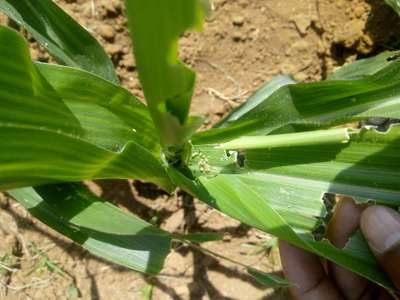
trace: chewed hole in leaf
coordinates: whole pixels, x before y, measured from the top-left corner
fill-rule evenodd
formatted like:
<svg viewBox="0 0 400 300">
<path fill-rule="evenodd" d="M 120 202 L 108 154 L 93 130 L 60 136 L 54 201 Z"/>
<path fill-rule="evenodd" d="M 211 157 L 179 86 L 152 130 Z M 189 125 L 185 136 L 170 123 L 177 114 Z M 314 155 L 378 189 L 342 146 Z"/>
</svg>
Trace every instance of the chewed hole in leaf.
<svg viewBox="0 0 400 300">
<path fill-rule="evenodd" d="M 322 200 L 326 209 L 327 214 L 326 217 L 328 220 L 329 221 L 332 215 L 336 202 L 336 195 L 332 193 L 325 193 L 323 196 Z"/>
<path fill-rule="evenodd" d="M 244 168 L 245 166 L 245 160 L 246 162 L 245 153 L 243 151 L 239 151 L 237 152 L 236 163 L 239 168 Z"/>
<path fill-rule="evenodd" d="M 375 118 L 370 118 L 366 120 L 360 122 L 361 127 L 364 127 L 373 126 L 377 131 L 385 133 L 389 131 L 392 125 L 392 124 L 396 124 L 400 123 L 400 119 L 386 118 L 381 118 L 377 117 Z"/>
<path fill-rule="evenodd" d="M 387 58 L 387 61 L 394 61 L 400 58 L 400 53 L 396 53 L 398 54 L 394 54 L 394 55 Z"/>
<path fill-rule="evenodd" d="M 322 200 L 325 208 L 325 213 L 322 217 L 318 217 L 319 221 L 316 226 L 312 233 L 313 236 L 316 241 L 320 241 L 321 240 L 326 236 L 328 224 L 332 217 L 336 202 L 336 195 L 331 193 L 326 193 L 322 196 Z"/>
<path fill-rule="evenodd" d="M 325 225 L 322 221 L 320 222 L 319 222 L 317 226 L 312 232 L 313 237 L 315 241 L 320 241 L 325 237 L 326 231 L 326 223 Z"/>
<path fill-rule="evenodd" d="M 324 204 L 327 210 L 326 217 L 321 222 L 320 226 L 316 228 L 315 232 L 312 233 L 316 241 L 320 241 L 324 239 L 329 240 L 332 245 L 339 249 L 343 249 L 347 247 L 352 238 L 359 231 L 359 221 L 363 210 L 365 206 L 365 203 L 358 203 L 351 197 L 342 195 L 326 194 L 324 196 Z M 322 227 L 325 231 L 324 233 Z"/>
<path fill-rule="evenodd" d="M 237 167 L 242 168 L 246 167 L 245 166 L 246 156 L 245 158 L 245 153 L 244 151 L 230 150 L 226 150 L 225 153 L 226 157 L 229 158 L 233 158 L 235 162 Z"/>
</svg>

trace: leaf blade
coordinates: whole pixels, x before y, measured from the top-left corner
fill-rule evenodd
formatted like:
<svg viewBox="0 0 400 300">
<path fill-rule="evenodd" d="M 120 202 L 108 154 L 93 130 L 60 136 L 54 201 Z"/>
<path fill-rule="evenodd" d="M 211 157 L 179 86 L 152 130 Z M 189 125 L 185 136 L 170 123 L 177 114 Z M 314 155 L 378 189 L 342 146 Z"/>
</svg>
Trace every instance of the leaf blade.
<svg viewBox="0 0 400 300">
<path fill-rule="evenodd" d="M 34 1 L 36 0 L 26 0 L 22 1 L 16 0 L 0 0 L 0 9 L 15 21 L 25 27 L 39 43 L 60 61 L 67 65 L 80 68 L 99 75 L 108 80 L 117 83 L 118 79 L 112 63 L 110 59 L 97 41 L 82 27 L 52 1 L 48 0 Z"/>
<path fill-rule="evenodd" d="M 211 200 L 207 200 L 213 204 L 213 207 L 251 226 L 270 233 L 303 249 L 312 252 L 367 278 L 372 281 L 389 289 L 393 290 L 393 285 L 379 266 L 372 254 L 370 255 L 370 259 L 366 261 L 365 256 L 361 258 L 358 257 L 358 252 L 353 252 L 351 248 L 339 249 L 334 246 L 326 240 L 319 241 L 315 241 L 310 233 L 306 231 L 297 229 L 288 224 L 289 218 L 276 210 L 269 201 L 265 201 L 265 197 L 256 190 L 233 175 L 219 175 L 212 178 L 200 178 L 203 185 L 210 194 Z"/>
<path fill-rule="evenodd" d="M 325 239 L 318 241 L 312 235 L 328 222 L 330 209 L 321 199 L 325 192 L 337 193 L 351 196 L 361 203 L 370 202 L 396 207 L 400 206 L 400 190 L 398 185 L 400 153 L 400 126 L 393 125 L 388 132 L 383 133 L 370 129 L 365 129 L 351 136 L 349 144 L 327 145 L 306 145 L 299 147 L 249 150 L 241 154 L 244 158 L 244 165 L 238 165 L 237 161 L 239 154 L 227 156 L 226 152 L 209 145 L 194 145 L 194 155 L 191 166 L 194 181 L 174 175 L 170 175 L 176 182 L 211 206 L 244 223 L 272 234 L 299 247 L 328 259 L 389 289 L 393 289 L 393 285 L 382 270 L 361 235 L 354 235 L 344 249 L 338 249 Z"/>
<path fill-rule="evenodd" d="M 135 0 L 126 2 L 127 12 L 131 36 L 134 44 L 134 52 L 141 82 L 153 119 L 160 134 L 162 144 L 167 147 L 182 146 L 192 133 L 201 125 L 198 119 L 188 118 L 190 104 L 195 82 L 195 73 L 178 60 L 178 38 L 187 28 L 200 27 L 204 13 L 204 6 L 196 0 L 173 0 L 168 2 L 157 0 L 144 1 Z"/>
<path fill-rule="evenodd" d="M 217 123 L 214 127 L 220 128 L 221 127 L 227 127 L 231 123 L 237 120 L 257 106 L 270 96 L 281 87 L 289 84 L 293 84 L 296 82 L 289 76 L 277 76 L 265 84 L 255 92 L 244 102 L 238 107 L 230 112 L 227 116 Z"/>
<path fill-rule="evenodd" d="M 164 259 L 169 254 L 171 238 L 169 234 L 158 229 L 132 215 L 127 213 L 96 197 L 81 186 L 70 184 L 61 184 L 54 186 L 46 186 L 34 189 L 27 188 L 10 191 L 11 195 L 28 210 L 31 214 L 50 227 L 73 240 L 92 253 L 113 262 L 138 271 L 156 274 L 162 269 Z"/>
<path fill-rule="evenodd" d="M 50 66 L 40 67 L 54 86 L 55 90 L 31 62 L 26 43 L 18 33 L 5 27 L 0 27 L 0 40 L 5 42 L 0 43 L 0 100 L 2 104 L 0 111 L 0 134 L 4 143 L 0 150 L 0 167 L 2 171 L 0 178 L 0 189 L 5 189 L 66 181 L 78 181 L 97 178 L 139 178 L 152 181 L 169 190 L 173 188 L 161 160 L 160 147 L 152 131 L 134 133 L 136 125 L 139 130 L 146 124 L 151 124 L 146 108 L 126 91 L 100 78 L 76 69 Z M 103 95 L 95 92 L 91 92 L 91 88 L 100 86 L 109 91 Z M 55 82 L 59 79 L 67 79 L 64 86 Z M 19 64 L 9 62 L 18 60 Z M 76 98 L 77 92 L 82 94 Z M 106 98 L 112 94 L 111 100 Z M 60 72 L 66 76 L 59 76 Z"/>
<path fill-rule="evenodd" d="M 247 267 L 247 272 L 260 283 L 266 286 L 273 288 L 287 288 L 292 286 L 292 284 L 288 281 L 281 277 L 275 274 L 262 272 L 258 270 L 251 267 L 249 267 L 248 269 Z"/>
<path fill-rule="evenodd" d="M 300 125 L 307 128 L 327 128 L 334 125 L 343 124 L 372 117 L 400 118 L 400 60 L 393 60 L 390 64 L 371 75 L 357 80 L 334 80 L 312 83 L 286 85 L 280 88 L 258 105 L 225 128 L 215 128 L 198 133 L 192 139 L 193 144 L 202 144 L 219 143 L 244 135 L 266 135 L 290 125 Z"/>
<path fill-rule="evenodd" d="M 361 79 L 374 74 L 391 64 L 396 58 L 400 53 L 399 51 L 385 51 L 371 58 L 361 59 L 349 64 L 347 64 L 341 67 L 330 76 L 329 75 L 328 80 L 354 80 Z"/>
</svg>

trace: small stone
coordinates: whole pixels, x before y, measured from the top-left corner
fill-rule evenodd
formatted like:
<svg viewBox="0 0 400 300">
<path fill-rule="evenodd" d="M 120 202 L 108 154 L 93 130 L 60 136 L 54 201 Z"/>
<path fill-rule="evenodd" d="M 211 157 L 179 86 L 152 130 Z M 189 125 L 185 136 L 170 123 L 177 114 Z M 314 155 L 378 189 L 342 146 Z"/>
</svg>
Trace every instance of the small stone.
<svg viewBox="0 0 400 300">
<path fill-rule="evenodd" d="M 103 0 L 102 5 L 106 10 L 107 11 L 114 14 L 118 13 L 119 10 L 121 10 L 121 4 L 119 0 Z"/>
<path fill-rule="evenodd" d="M 283 62 L 279 67 L 281 74 L 286 75 L 291 75 L 295 73 L 296 69 L 296 67 L 291 63 Z"/>
<path fill-rule="evenodd" d="M 300 82 L 304 82 L 308 77 L 308 75 L 307 74 L 303 72 L 301 72 L 294 74 L 293 77 L 296 81 Z"/>
<path fill-rule="evenodd" d="M 245 21 L 245 20 L 243 16 L 235 16 L 232 21 L 232 24 L 235 26 L 242 27 Z"/>
<path fill-rule="evenodd" d="M 30 48 L 31 57 L 35 60 L 39 60 L 38 59 L 40 55 L 40 53 L 39 49 L 35 48 L 31 47 L 33 48 Z"/>
<path fill-rule="evenodd" d="M 223 241 L 226 242 L 230 242 L 232 240 L 232 236 L 230 234 L 227 234 L 223 235 Z"/>
<path fill-rule="evenodd" d="M 362 37 L 362 41 L 367 45 L 371 47 L 374 45 L 374 42 L 370 35 L 364 34 Z"/>
<path fill-rule="evenodd" d="M 106 46 L 106 52 L 108 52 L 111 56 L 116 55 L 122 53 L 122 46 L 118 44 L 110 44 Z"/>
<path fill-rule="evenodd" d="M 341 8 L 345 6 L 346 5 L 344 1 L 345 0 L 337 0 L 336 2 L 336 6 L 339 8 Z"/>
<path fill-rule="evenodd" d="M 91 4 L 88 2 L 86 3 L 84 3 L 78 6 L 77 7 L 79 11 L 76 13 L 78 13 L 83 17 L 87 19 L 89 19 L 93 17 L 93 12 Z"/>
<path fill-rule="evenodd" d="M 363 21 L 359 20 L 353 20 L 341 28 L 341 30 L 335 33 L 335 38 L 334 40 L 335 42 L 343 45 L 347 48 L 352 48 L 360 39 L 362 37 L 365 24 Z"/>
<path fill-rule="evenodd" d="M 361 6 L 356 6 L 358 7 L 354 8 L 354 13 L 355 17 L 360 18 L 362 17 L 365 12 L 364 8 Z"/>
<path fill-rule="evenodd" d="M 128 46 L 124 46 L 122 49 L 123 53 L 126 54 L 131 53 L 132 52 L 130 48 Z"/>
<path fill-rule="evenodd" d="M 135 63 L 134 60 L 133 55 L 132 53 L 129 53 L 125 54 L 122 60 L 122 65 L 128 68 L 133 68 Z"/>
<path fill-rule="evenodd" d="M 358 44 L 356 49 L 361 53 L 366 55 L 372 52 L 374 48 L 374 42 L 372 38 L 368 35 L 364 34 L 361 38 Z"/>
<path fill-rule="evenodd" d="M 294 42 L 291 47 L 291 52 L 294 53 L 300 52 L 307 53 L 309 51 L 310 47 L 309 43 L 307 41 L 303 40 L 299 40 L 299 41 Z"/>
<path fill-rule="evenodd" d="M 100 24 L 102 25 L 98 26 L 97 31 L 103 38 L 107 40 L 111 40 L 114 38 L 115 34 L 113 27 L 109 25 L 105 24 Z"/>
<path fill-rule="evenodd" d="M 233 39 L 235 42 L 239 42 L 244 40 L 245 39 L 243 35 L 240 31 L 236 31 L 234 32 L 233 33 Z"/>
</svg>

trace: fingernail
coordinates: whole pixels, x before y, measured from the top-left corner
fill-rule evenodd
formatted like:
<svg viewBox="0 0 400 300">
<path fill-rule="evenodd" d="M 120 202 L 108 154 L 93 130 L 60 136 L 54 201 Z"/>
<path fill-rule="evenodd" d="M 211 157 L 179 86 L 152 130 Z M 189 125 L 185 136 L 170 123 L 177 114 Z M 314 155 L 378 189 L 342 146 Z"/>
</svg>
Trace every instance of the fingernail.
<svg viewBox="0 0 400 300">
<path fill-rule="evenodd" d="M 383 254 L 395 246 L 400 243 L 400 215 L 392 209 L 381 206 L 371 206 L 364 211 L 361 217 L 361 228 L 371 248 L 378 254 Z"/>
</svg>

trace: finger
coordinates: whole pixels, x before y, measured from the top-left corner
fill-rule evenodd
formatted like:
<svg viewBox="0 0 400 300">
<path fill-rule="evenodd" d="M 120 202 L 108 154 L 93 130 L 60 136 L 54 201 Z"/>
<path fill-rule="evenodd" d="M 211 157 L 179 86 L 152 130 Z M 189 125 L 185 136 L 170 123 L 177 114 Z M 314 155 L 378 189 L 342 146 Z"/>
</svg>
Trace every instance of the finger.
<svg viewBox="0 0 400 300">
<path fill-rule="evenodd" d="M 393 300 L 396 298 L 394 298 L 387 292 L 383 289 L 381 291 L 378 299 L 381 300 Z M 363 300 L 365 299 L 361 299 L 359 300 Z M 374 299 L 373 297 L 372 299 Z"/>
<path fill-rule="evenodd" d="M 343 196 L 338 196 L 335 211 L 329 224 L 327 232 L 328 239 L 332 242 L 333 245 L 339 248 L 343 248 L 349 239 L 359 227 L 361 215 L 364 207 L 355 204 L 352 198 Z M 359 299 L 364 293 L 367 288 L 370 288 L 368 280 L 359 276 L 352 272 L 333 263 L 329 263 L 328 266 L 329 273 L 335 282 L 337 286 L 346 299 L 352 300 L 355 299 Z"/>
<path fill-rule="evenodd" d="M 370 281 L 368 285 L 366 288 L 363 293 L 358 299 L 359 300 L 394 300 L 388 295 L 385 291 L 385 290 L 380 288 L 376 285 L 371 282 Z M 390 297 L 388 298 L 387 298 L 388 296 Z"/>
<path fill-rule="evenodd" d="M 337 202 L 334 213 L 329 224 L 327 234 L 328 232 L 328 237 L 333 244 L 337 247 L 343 248 L 346 244 L 351 235 L 358 229 L 362 212 L 365 208 L 362 206 L 355 204 L 352 198 L 345 196 L 337 196 Z"/>
<path fill-rule="evenodd" d="M 297 248 L 281 240 L 279 244 L 282 264 L 284 273 L 287 279 L 295 285 L 290 289 L 295 298 L 301 300 L 305 299 L 310 300 L 318 299 L 335 300 L 343 299 L 331 280 L 327 276 L 317 256 Z"/>
<path fill-rule="evenodd" d="M 381 206 L 370 206 L 362 213 L 361 220 L 361 228 L 372 250 L 377 257 L 378 260 L 388 275 L 399 290 L 400 290 L 400 215 L 395 210 Z"/>
</svg>

